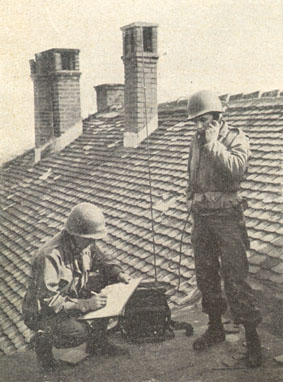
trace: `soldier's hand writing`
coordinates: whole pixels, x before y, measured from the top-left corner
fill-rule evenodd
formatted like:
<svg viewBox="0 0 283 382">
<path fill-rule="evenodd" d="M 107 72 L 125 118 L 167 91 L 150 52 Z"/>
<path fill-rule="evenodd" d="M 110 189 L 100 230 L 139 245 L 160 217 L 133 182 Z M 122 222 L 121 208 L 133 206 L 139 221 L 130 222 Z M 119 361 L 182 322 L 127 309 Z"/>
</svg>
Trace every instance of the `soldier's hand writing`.
<svg viewBox="0 0 283 382">
<path fill-rule="evenodd" d="M 103 295 L 99 294 L 96 294 L 91 297 L 92 298 L 86 299 L 80 299 L 79 302 L 79 308 L 83 314 L 84 313 L 91 311 L 94 311 L 100 309 L 105 306 L 107 301 L 107 297 Z"/>
<path fill-rule="evenodd" d="M 107 298 L 105 295 L 99 294 L 95 294 L 90 298 L 88 299 L 89 309 L 90 311 L 94 311 L 99 309 L 105 306 L 107 302 Z"/>
<path fill-rule="evenodd" d="M 214 120 L 213 120 L 206 129 L 205 132 L 206 141 L 207 143 L 214 142 L 217 140 L 219 134 L 220 128 L 220 124 L 218 121 Z"/>
</svg>

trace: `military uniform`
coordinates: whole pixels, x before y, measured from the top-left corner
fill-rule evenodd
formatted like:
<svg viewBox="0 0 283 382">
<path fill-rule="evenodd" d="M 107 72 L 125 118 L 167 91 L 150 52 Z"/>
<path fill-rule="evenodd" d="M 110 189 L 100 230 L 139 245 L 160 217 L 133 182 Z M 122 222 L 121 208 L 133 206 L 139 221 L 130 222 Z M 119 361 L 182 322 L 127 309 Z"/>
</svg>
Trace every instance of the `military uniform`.
<svg viewBox="0 0 283 382">
<path fill-rule="evenodd" d="M 116 261 L 104 255 L 96 244 L 92 244 L 79 253 L 68 232 L 64 230 L 47 242 L 36 254 L 32 266 L 32 274 L 23 303 L 23 314 L 25 323 L 30 329 L 41 332 L 52 339 L 52 343 L 59 347 L 76 346 L 86 341 L 91 335 L 104 336 L 107 325 L 107 320 L 94 320 L 91 327 L 87 322 L 77 320 L 82 313 L 78 310 L 65 311 L 64 306 L 73 299 L 91 298 L 91 291 L 98 292 L 108 284 L 115 282 L 122 269 Z"/>
<path fill-rule="evenodd" d="M 203 311 L 210 315 L 216 314 L 221 315 L 226 311 L 227 305 L 226 300 L 229 304 L 230 309 L 236 323 L 245 323 L 250 322 L 256 324 L 261 321 L 260 313 L 256 306 L 255 300 L 251 289 L 246 280 L 248 275 L 248 264 L 246 249 L 250 246 L 245 225 L 243 211 L 243 203 L 238 193 L 240 186 L 248 167 L 248 159 L 250 154 L 248 138 L 241 130 L 230 128 L 226 122 L 222 123 L 217 141 L 206 143 L 205 139 L 198 133 L 193 137 L 189 154 L 188 171 L 188 182 L 187 197 L 192 206 L 193 223 L 192 238 L 192 244 L 194 252 L 197 283 L 202 295 L 202 303 Z M 226 298 L 222 295 L 220 275 L 223 279 Z"/>
</svg>

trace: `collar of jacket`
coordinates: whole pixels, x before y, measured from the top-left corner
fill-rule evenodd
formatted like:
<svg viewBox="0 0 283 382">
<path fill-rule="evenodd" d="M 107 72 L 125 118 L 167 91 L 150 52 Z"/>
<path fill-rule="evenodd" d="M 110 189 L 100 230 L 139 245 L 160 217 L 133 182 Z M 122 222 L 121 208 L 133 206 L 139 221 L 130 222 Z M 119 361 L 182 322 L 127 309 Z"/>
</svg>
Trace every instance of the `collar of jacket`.
<svg viewBox="0 0 283 382">
<path fill-rule="evenodd" d="M 66 267 L 71 269 L 77 272 L 78 273 L 82 273 L 80 268 L 78 264 L 78 259 L 79 253 L 77 248 L 70 234 L 64 230 L 61 233 L 61 239 L 63 260 L 66 265 Z"/>
<path fill-rule="evenodd" d="M 222 139 L 226 136 L 229 130 L 229 129 L 228 125 L 226 121 L 222 121 L 222 124 L 220 128 L 219 134 L 219 138 Z"/>
</svg>

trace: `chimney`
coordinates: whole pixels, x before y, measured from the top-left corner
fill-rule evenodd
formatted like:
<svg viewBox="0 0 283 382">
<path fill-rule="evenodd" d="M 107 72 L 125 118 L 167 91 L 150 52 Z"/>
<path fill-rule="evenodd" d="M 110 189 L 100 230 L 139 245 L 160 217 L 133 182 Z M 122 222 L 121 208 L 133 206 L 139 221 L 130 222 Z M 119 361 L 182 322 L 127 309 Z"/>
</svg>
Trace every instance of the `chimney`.
<svg viewBox="0 0 283 382">
<path fill-rule="evenodd" d="M 46 152 L 56 152 L 61 150 L 76 138 L 82 134 L 82 125 L 80 99 L 80 91 L 79 50 L 75 49 L 51 49 L 35 55 L 35 60 L 30 60 L 31 75 L 34 85 L 35 123 L 35 162 L 39 162 Z"/>
<path fill-rule="evenodd" d="M 147 131 L 149 135 L 158 127 L 157 104 L 157 62 L 158 58 L 157 49 L 157 31 L 158 25 L 149 23 L 138 22 L 122 27 L 121 29 L 123 33 L 123 55 L 122 59 L 124 63 L 125 73 L 125 98 L 124 102 L 125 114 L 124 147 L 136 148 L 141 141 L 147 136 Z"/>
<path fill-rule="evenodd" d="M 96 91 L 97 99 L 97 111 L 99 112 L 104 111 L 110 108 L 122 109 L 124 106 L 124 84 L 102 84 L 94 87 Z"/>
</svg>

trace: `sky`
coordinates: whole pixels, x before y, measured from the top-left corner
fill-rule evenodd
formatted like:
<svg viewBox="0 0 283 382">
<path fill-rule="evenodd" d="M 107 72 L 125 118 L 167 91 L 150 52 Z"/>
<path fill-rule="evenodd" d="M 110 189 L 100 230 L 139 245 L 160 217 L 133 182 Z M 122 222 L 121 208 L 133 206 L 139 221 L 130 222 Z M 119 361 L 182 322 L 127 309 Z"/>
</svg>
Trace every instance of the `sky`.
<svg viewBox="0 0 283 382">
<path fill-rule="evenodd" d="M 158 103 L 189 96 L 192 92 L 202 89 L 212 89 L 219 94 L 257 91 L 264 90 L 283 89 L 283 0 L 100 0 L 22 0 L 15 2 L 8 0 L 0 0 L 0 41 L 1 45 L 0 60 L 0 132 L 1 136 L 0 149 L 0 162 L 7 160 L 34 146 L 34 128 L 33 85 L 30 75 L 29 60 L 34 58 L 34 54 L 53 48 L 69 48 L 80 49 L 82 117 L 85 117 L 96 111 L 96 97 L 94 86 L 104 83 L 124 83 L 124 71 L 122 59 L 122 26 L 139 21 L 159 24 L 158 33 Z"/>
</svg>

